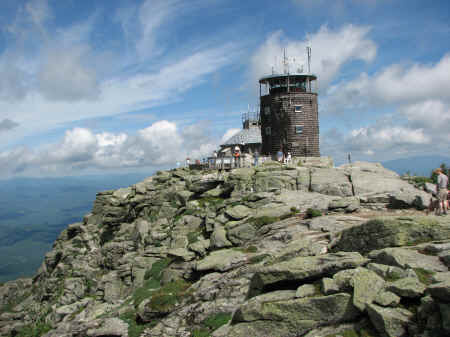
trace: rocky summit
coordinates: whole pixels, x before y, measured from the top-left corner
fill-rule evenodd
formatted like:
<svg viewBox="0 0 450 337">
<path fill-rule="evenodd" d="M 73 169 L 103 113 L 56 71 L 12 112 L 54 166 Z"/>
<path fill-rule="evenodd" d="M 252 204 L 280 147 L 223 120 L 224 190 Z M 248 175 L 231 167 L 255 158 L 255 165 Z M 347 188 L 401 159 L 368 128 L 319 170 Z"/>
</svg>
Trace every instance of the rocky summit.
<svg viewBox="0 0 450 337">
<path fill-rule="evenodd" d="M 431 337 L 450 336 L 450 216 L 424 216 L 431 195 L 401 179 L 397 174 L 373 163 L 356 163 L 335 167 L 324 165 L 283 165 L 269 161 L 255 168 L 241 168 L 228 171 L 197 171 L 184 168 L 161 172 L 128 188 L 98 193 L 91 212 L 79 223 L 70 224 L 59 236 L 34 277 L 8 282 L 0 286 L 0 335 L 4 337 L 22 336 L 69 337 L 241 337 L 256 336 L 263 337 L 402 336 Z"/>
</svg>

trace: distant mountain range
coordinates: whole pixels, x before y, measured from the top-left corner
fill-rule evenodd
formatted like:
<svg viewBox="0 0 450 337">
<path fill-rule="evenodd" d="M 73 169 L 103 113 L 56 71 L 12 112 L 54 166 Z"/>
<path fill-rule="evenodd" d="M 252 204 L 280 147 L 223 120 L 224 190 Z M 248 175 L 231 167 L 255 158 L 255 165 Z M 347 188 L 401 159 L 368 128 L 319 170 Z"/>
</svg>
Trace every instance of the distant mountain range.
<svg viewBox="0 0 450 337">
<path fill-rule="evenodd" d="M 394 171 L 400 174 L 404 174 L 408 172 L 413 175 L 426 176 L 430 176 L 432 170 L 438 167 L 444 162 L 448 168 L 450 165 L 450 157 L 432 155 L 428 156 L 420 156 L 404 158 L 381 162 L 384 167 Z"/>
</svg>

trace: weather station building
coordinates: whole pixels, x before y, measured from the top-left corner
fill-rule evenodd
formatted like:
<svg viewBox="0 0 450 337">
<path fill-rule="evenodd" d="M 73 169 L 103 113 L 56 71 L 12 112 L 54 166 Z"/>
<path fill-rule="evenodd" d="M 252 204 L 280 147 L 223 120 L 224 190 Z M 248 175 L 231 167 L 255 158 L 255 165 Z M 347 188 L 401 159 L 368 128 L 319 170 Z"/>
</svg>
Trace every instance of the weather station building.
<svg viewBox="0 0 450 337">
<path fill-rule="evenodd" d="M 285 153 L 290 152 L 292 156 L 303 157 L 320 157 L 319 140 L 319 126 L 316 76 L 310 72 L 311 49 L 307 46 L 307 72 L 303 72 L 303 67 L 295 67 L 295 60 L 291 61 L 287 58 L 285 51 L 283 59 L 283 74 L 277 74 L 272 71 L 271 75 L 265 76 L 259 79 L 260 99 L 260 115 L 262 146 L 261 154 L 274 157 L 279 150 Z"/>
<path fill-rule="evenodd" d="M 259 113 L 249 109 L 249 112 L 242 113 L 242 130 L 238 132 L 227 140 L 222 144 L 220 152 L 229 154 L 230 156 L 233 151 L 235 146 L 239 146 L 240 150 L 244 153 L 252 154 L 256 152 L 261 153 L 261 139 L 260 120 Z"/>
</svg>

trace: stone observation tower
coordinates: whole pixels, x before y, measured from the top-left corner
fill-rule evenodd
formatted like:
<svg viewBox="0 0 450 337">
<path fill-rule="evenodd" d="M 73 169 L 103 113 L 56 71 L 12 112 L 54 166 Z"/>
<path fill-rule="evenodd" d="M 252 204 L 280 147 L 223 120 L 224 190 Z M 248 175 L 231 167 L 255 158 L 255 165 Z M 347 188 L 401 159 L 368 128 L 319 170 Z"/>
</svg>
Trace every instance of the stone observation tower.
<svg viewBox="0 0 450 337">
<path fill-rule="evenodd" d="M 310 65 L 311 49 L 307 46 L 307 72 L 303 72 L 303 66 L 295 66 L 295 59 L 288 59 L 284 52 L 283 61 L 283 74 L 277 74 L 272 71 L 271 75 L 262 77 L 259 81 L 260 87 L 260 111 L 262 146 L 262 153 L 266 155 L 275 155 L 278 151 L 289 152 L 294 156 L 313 157 L 320 157 L 318 107 L 316 84 L 317 77 L 310 72 Z"/>
</svg>

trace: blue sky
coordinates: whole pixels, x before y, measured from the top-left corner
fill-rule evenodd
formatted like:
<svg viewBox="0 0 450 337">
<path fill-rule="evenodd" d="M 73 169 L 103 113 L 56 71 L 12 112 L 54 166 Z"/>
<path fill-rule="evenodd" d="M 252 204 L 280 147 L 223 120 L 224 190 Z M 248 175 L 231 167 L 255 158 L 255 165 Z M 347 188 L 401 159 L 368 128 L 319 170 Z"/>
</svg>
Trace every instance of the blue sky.
<svg viewBox="0 0 450 337">
<path fill-rule="evenodd" d="M 321 153 L 341 162 L 349 151 L 355 159 L 377 161 L 426 154 L 450 154 L 450 1 L 390 0 L 282 0 L 278 1 L 190 0 L 83 1 L 79 0 L 2 0 L 0 6 L 0 174 L 2 178 L 20 175 L 74 175 L 99 171 L 106 172 L 144 170 L 173 166 L 188 156 L 200 158 L 209 154 L 227 137 L 240 128 L 240 114 L 258 103 L 258 78 L 268 73 L 285 47 L 290 56 L 304 57 L 306 44 L 310 43 L 312 48 L 312 71 L 318 75 Z"/>
</svg>

